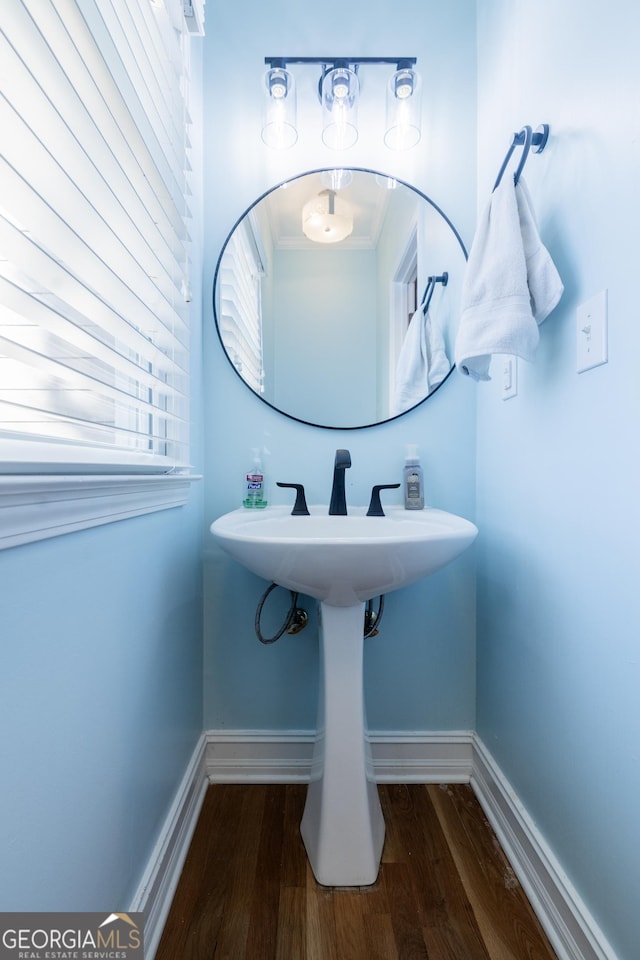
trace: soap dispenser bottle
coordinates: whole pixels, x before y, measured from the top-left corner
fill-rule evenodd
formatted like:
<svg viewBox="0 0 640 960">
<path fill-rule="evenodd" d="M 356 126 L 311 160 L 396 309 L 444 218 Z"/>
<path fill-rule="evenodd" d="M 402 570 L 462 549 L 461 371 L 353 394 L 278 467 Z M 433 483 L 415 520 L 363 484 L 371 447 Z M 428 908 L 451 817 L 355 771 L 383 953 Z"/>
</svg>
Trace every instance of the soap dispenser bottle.
<svg viewBox="0 0 640 960">
<path fill-rule="evenodd" d="M 404 501 L 405 509 L 410 510 L 420 510 L 424 508 L 424 486 L 423 471 L 417 453 L 417 447 L 414 443 L 407 446 L 407 454 L 403 473 Z"/>
<path fill-rule="evenodd" d="M 259 448 L 253 448 L 253 466 L 246 474 L 245 496 L 242 503 L 245 508 L 258 509 L 262 509 L 266 507 L 267 503 L 265 487 L 265 478 L 260 455 Z"/>
</svg>

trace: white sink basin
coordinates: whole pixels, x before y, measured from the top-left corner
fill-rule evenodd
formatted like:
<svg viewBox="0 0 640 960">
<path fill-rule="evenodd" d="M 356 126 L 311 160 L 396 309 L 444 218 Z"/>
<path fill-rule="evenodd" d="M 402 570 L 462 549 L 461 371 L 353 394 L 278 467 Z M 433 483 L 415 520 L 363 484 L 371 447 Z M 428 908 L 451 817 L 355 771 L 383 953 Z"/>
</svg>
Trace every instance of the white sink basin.
<svg viewBox="0 0 640 960">
<path fill-rule="evenodd" d="M 276 506 L 257 511 L 240 509 L 222 516 L 211 525 L 211 532 L 226 552 L 255 574 L 334 606 L 351 606 L 412 583 L 436 571 L 455 558 L 472 543 L 478 532 L 474 524 L 453 514 L 434 508 L 426 508 L 421 511 L 407 511 L 401 507 L 385 507 L 385 517 L 367 517 L 364 508 L 349 508 L 349 516 L 328 516 L 328 506 L 310 506 L 310 516 L 291 516 L 291 506 Z"/>
</svg>

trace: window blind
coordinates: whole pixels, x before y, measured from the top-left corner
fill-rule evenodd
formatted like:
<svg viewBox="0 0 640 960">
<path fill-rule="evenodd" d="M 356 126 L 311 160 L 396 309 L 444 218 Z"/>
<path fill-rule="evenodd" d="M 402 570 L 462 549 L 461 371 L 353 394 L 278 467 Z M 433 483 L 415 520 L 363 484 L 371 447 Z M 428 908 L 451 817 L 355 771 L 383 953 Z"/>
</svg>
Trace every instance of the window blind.
<svg viewBox="0 0 640 960">
<path fill-rule="evenodd" d="M 143 0 L 14 0 L 2 9 L 0 49 L 0 472 L 163 472 L 187 470 L 189 415 L 189 230 L 189 37 L 179 0 L 158 4 Z"/>
</svg>

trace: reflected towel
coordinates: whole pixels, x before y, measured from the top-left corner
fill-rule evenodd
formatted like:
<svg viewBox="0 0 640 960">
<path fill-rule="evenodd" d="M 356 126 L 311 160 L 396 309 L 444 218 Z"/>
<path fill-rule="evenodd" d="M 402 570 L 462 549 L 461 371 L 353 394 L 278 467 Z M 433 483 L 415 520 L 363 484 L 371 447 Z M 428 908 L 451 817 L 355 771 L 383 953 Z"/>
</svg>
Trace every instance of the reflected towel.
<svg viewBox="0 0 640 960">
<path fill-rule="evenodd" d="M 539 236 L 528 191 L 522 179 L 515 188 L 512 178 L 504 178 L 491 196 L 480 220 L 469 257 L 462 290 L 462 312 L 455 347 L 455 361 L 460 371 L 477 380 L 488 380 L 491 354 L 517 355 L 528 361 L 533 360 L 539 339 L 538 324 L 542 322 L 560 299 L 563 287 L 556 269 Z"/>
<path fill-rule="evenodd" d="M 433 321 L 429 312 L 424 313 L 421 306 L 413 314 L 403 341 L 396 369 L 396 382 L 394 398 L 392 406 L 392 415 L 397 415 L 421 402 L 449 373 L 451 365 L 446 355 L 445 342 L 439 325 Z"/>
</svg>

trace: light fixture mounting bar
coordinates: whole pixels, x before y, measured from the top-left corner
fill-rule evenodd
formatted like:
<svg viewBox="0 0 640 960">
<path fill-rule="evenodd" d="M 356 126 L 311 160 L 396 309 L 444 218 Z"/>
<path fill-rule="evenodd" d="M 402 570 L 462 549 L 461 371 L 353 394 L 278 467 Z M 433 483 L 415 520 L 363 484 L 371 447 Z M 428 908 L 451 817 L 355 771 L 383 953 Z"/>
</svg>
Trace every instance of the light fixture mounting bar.
<svg viewBox="0 0 640 960">
<path fill-rule="evenodd" d="M 417 63 L 417 57 L 332 57 L 265 57 L 265 64 L 272 68 L 277 67 L 285 68 L 291 64 L 317 64 L 325 66 L 337 64 L 355 66 L 365 64 L 395 64 L 398 69 L 413 66 Z"/>
</svg>

